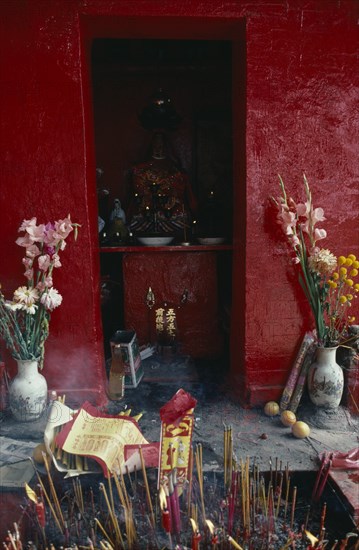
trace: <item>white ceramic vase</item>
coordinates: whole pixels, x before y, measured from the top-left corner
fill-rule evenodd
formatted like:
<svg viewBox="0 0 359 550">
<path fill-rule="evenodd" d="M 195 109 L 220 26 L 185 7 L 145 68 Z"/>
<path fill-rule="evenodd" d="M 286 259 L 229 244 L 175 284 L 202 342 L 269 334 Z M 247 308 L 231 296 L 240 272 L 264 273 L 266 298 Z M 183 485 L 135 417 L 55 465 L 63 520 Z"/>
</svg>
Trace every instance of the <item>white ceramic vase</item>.
<svg viewBox="0 0 359 550">
<path fill-rule="evenodd" d="M 45 411 L 47 404 L 47 383 L 45 378 L 38 370 L 38 361 L 34 360 L 17 360 L 18 372 L 10 382 L 9 391 L 9 403 L 11 411 L 16 420 L 23 422 L 29 422 L 38 419 Z"/>
<path fill-rule="evenodd" d="M 334 409 L 338 408 L 342 397 L 344 385 L 344 379 L 342 367 L 336 363 L 336 355 L 337 347 L 318 347 L 316 353 L 315 359 L 309 368 L 307 382 L 309 395 L 311 402 L 319 407 L 330 409 Z"/>
</svg>

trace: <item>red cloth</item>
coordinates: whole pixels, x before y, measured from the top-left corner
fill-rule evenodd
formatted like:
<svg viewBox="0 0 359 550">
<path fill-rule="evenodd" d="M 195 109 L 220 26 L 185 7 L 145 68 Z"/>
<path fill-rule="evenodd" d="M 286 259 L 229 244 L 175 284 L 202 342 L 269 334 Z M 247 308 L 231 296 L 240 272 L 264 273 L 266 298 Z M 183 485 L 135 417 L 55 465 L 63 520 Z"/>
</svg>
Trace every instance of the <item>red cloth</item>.
<svg viewBox="0 0 359 550">
<path fill-rule="evenodd" d="M 342 452 L 338 451 L 321 453 L 320 457 L 321 459 L 325 458 L 327 460 L 332 459 L 331 468 L 338 469 L 359 469 L 359 446 L 347 452 Z"/>
<path fill-rule="evenodd" d="M 179 389 L 176 393 L 160 410 L 160 415 L 161 421 L 167 424 L 172 424 L 181 419 L 189 410 L 194 408 L 197 404 L 197 400 L 188 393 L 183 390 L 184 389 Z"/>
</svg>

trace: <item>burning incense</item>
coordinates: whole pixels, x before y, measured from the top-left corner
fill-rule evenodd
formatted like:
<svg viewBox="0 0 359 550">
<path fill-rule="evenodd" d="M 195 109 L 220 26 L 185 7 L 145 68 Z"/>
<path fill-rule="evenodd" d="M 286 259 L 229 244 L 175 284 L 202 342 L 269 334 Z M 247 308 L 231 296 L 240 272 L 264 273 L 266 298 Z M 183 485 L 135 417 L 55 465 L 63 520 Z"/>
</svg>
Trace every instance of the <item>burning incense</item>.
<svg viewBox="0 0 359 550">
<path fill-rule="evenodd" d="M 37 471 L 35 467 L 34 467 L 36 472 L 39 483 L 40 484 L 42 493 L 45 497 L 56 523 L 61 533 L 63 534 L 63 529 L 57 516 L 57 514 L 53 506 L 45 488 Z"/>
<path fill-rule="evenodd" d="M 288 475 L 286 483 L 286 493 L 285 500 L 284 517 L 284 521 L 286 520 L 288 504 L 289 497 L 290 483 L 290 478 Z"/>
<path fill-rule="evenodd" d="M 187 499 L 187 514 L 190 515 L 191 504 L 192 494 L 193 474 L 193 465 L 194 459 L 193 446 L 191 445 L 189 458 L 188 473 L 188 479 L 189 481 Z"/>
<path fill-rule="evenodd" d="M 148 505 L 150 511 L 151 519 L 152 526 L 155 527 L 155 519 L 152 504 L 150 493 L 147 476 L 146 471 L 145 463 L 141 446 L 140 445 L 139 450 L 140 456 L 142 469 L 144 480 Z"/>
<path fill-rule="evenodd" d="M 277 494 L 277 505 L 276 510 L 275 517 L 278 518 L 279 511 L 281 503 L 281 499 L 283 482 L 283 472 L 279 472 L 280 480 L 279 482 L 279 486 Z"/>
<path fill-rule="evenodd" d="M 48 462 L 46 453 L 42 453 L 43 458 L 48 477 L 49 480 L 50 490 L 53 497 L 56 509 L 59 517 L 61 521 L 62 530 L 63 530 L 64 524 L 64 520 L 61 508 L 53 481 L 51 474 L 50 469 Z"/>
<path fill-rule="evenodd" d="M 293 529 L 294 517 L 295 510 L 296 504 L 297 491 L 297 487 L 295 486 L 293 489 L 292 503 L 291 516 L 290 524 L 290 528 Z"/>
<path fill-rule="evenodd" d="M 111 506 L 106 490 L 106 489 L 103 483 L 100 483 L 99 486 L 100 490 L 103 494 L 108 510 L 111 521 L 115 531 L 116 537 L 116 543 L 120 542 L 123 546 L 124 544 L 121 533 L 120 531 L 118 522 L 117 517 L 114 510 Z"/>
<path fill-rule="evenodd" d="M 203 475 L 203 468 L 202 449 L 202 445 L 197 443 L 195 456 L 198 479 L 200 491 L 201 502 L 203 521 L 205 521 L 206 515 L 205 511 L 204 498 Z"/>
</svg>

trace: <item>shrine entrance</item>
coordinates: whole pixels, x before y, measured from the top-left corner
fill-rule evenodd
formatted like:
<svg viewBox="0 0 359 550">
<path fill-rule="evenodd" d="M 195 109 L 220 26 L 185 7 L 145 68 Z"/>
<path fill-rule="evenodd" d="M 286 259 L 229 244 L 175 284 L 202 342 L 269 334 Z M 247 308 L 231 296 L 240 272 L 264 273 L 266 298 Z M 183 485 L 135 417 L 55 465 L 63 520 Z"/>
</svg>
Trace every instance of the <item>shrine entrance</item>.
<svg viewBox="0 0 359 550">
<path fill-rule="evenodd" d="M 224 24 L 212 36 L 207 24 L 205 36 L 190 34 L 168 38 L 168 29 L 148 38 L 122 37 L 119 31 L 116 38 L 104 36 L 89 41 L 91 56 L 91 87 L 93 99 L 93 123 L 99 220 L 102 316 L 106 358 L 110 355 L 109 339 L 117 329 L 135 330 L 141 345 L 162 343 L 163 348 L 198 359 L 219 359 L 237 371 L 241 369 L 241 354 L 238 344 L 244 329 L 244 285 L 240 284 L 242 267 L 239 234 L 243 235 L 244 213 L 244 104 L 245 64 L 242 32 L 235 34 L 242 39 L 233 40 L 233 22 L 230 33 Z M 192 197 L 164 196 L 163 187 L 158 191 L 156 181 L 150 189 L 146 210 L 136 217 L 136 207 L 143 204 L 144 191 L 134 186 L 134 174 L 148 162 L 152 169 L 151 140 L 159 125 L 165 136 L 168 155 L 175 164 L 177 172 L 185 177 Z M 156 121 L 152 126 L 144 123 L 143 112 L 163 101 L 176 119 L 174 126 L 163 129 Z M 147 238 L 171 237 L 169 242 L 145 242 Z M 234 332 L 236 341 L 236 357 L 230 350 Z M 176 203 L 176 207 L 169 212 L 166 205 Z M 123 212 L 116 218 L 116 205 Z M 150 305 L 149 296 L 152 291 L 154 302 Z"/>
</svg>

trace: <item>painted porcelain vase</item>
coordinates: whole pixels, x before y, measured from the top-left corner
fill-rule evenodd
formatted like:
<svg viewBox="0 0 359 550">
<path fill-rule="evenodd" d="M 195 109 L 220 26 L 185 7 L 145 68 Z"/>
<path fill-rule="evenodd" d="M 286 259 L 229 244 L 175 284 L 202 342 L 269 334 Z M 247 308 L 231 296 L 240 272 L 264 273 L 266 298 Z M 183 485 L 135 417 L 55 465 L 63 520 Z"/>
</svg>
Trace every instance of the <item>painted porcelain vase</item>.
<svg viewBox="0 0 359 550">
<path fill-rule="evenodd" d="M 340 365 L 336 361 L 336 355 L 337 347 L 318 347 L 316 353 L 315 359 L 309 368 L 308 377 L 308 389 L 310 400 L 319 407 L 330 409 L 334 409 L 338 407 L 342 397 L 344 385 L 344 380 L 343 371 Z"/>
<path fill-rule="evenodd" d="M 18 372 L 10 382 L 9 391 L 9 403 L 11 412 L 17 421 L 28 422 L 38 419 L 45 411 L 47 404 L 47 383 L 45 378 L 38 370 L 38 361 L 34 360 L 17 360 Z"/>
</svg>

